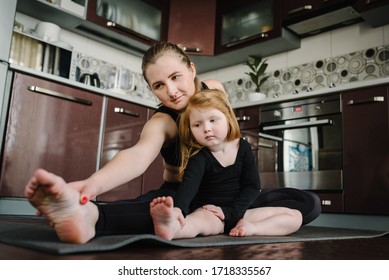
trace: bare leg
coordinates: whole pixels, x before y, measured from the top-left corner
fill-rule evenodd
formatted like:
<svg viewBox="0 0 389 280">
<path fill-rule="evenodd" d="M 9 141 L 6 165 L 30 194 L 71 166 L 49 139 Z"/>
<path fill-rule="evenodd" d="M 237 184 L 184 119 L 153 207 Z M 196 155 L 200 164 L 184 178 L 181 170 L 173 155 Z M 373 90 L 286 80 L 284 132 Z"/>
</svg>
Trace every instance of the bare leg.
<svg viewBox="0 0 389 280">
<path fill-rule="evenodd" d="M 218 234 L 223 232 L 224 228 L 224 223 L 210 211 L 200 208 L 190 214 L 184 219 L 180 209 L 173 207 L 173 199 L 170 197 L 160 197 L 153 200 L 150 205 L 150 212 L 153 219 L 155 234 L 169 240 L 183 238 L 191 238 L 200 235 L 205 235 L 205 236 Z"/>
<path fill-rule="evenodd" d="M 154 199 L 150 204 L 150 213 L 152 217 L 154 226 L 154 231 L 156 235 L 168 240 L 172 240 L 177 232 L 181 230 L 184 220 L 180 209 L 173 207 L 173 200 L 170 196 L 168 197 L 159 197 Z"/>
<path fill-rule="evenodd" d="M 28 183 L 25 189 L 25 194 L 31 204 L 43 215 L 47 218 L 54 227 L 59 238 L 63 241 L 73 243 L 85 243 L 95 236 L 95 226 L 98 216 L 98 210 L 95 204 L 88 201 L 84 206 L 80 204 L 80 193 L 68 186 L 64 180 L 60 177 L 41 169 L 38 169 Z"/>
<path fill-rule="evenodd" d="M 230 236 L 240 236 L 263 235 L 287 235 L 297 231 L 301 227 L 302 221 L 302 214 L 297 210 L 281 207 L 263 207 L 261 208 L 250 209 L 246 211 L 245 215 L 230 232 Z"/>
</svg>

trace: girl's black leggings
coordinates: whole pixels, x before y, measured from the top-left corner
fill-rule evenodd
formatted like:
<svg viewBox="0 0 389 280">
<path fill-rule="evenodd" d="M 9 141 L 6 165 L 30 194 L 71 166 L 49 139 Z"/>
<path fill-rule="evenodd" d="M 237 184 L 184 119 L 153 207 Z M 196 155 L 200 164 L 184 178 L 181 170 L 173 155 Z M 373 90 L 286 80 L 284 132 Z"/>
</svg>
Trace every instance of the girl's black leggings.
<svg viewBox="0 0 389 280">
<path fill-rule="evenodd" d="M 131 234 L 154 233 L 153 224 L 150 214 L 150 202 L 155 198 L 161 196 L 174 196 L 179 185 L 175 183 L 164 183 L 160 189 L 151 191 L 132 200 L 104 203 L 96 203 L 99 210 L 99 217 L 96 226 L 96 236 L 120 234 Z M 250 208 L 264 207 L 268 206 L 275 207 L 286 207 L 298 210 L 302 213 L 303 219 L 303 225 L 308 224 L 319 216 L 321 212 L 320 200 L 317 195 L 311 192 L 290 188 L 278 188 L 274 189 L 265 189 L 260 192 L 256 200 Z"/>
</svg>

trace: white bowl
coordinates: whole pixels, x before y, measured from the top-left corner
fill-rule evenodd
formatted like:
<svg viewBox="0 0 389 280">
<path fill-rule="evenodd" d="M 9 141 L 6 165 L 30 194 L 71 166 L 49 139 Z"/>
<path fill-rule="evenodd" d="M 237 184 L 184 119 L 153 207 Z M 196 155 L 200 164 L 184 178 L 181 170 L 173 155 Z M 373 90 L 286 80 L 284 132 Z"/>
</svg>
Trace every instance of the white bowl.
<svg viewBox="0 0 389 280">
<path fill-rule="evenodd" d="M 251 101 L 259 101 L 267 98 L 266 94 L 258 92 L 253 92 L 248 94 L 248 100 Z"/>
<path fill-rule="evenodd" d="M 39 22 L 34 29 L 35 35 L 45 41 L 51 42 L 55 42 L 59 40 L 60 28 L 59 26 L 53 23 L 49 22 Z"/>
</svg>

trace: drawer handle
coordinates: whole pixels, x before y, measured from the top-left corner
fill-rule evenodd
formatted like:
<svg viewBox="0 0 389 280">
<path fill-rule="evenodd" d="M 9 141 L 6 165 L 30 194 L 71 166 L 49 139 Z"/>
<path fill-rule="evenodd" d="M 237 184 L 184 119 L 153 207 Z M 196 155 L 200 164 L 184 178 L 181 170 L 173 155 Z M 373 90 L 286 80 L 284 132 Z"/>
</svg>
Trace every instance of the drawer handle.
<svg viewBox="0 0 389 280">
<path fill-rule="evenodd" d="M 139 117 L 140 115 L 139 113 L 124 109 L 125 108 L 115 107 L 114 110 L 115 114 L 116 113 L 132 116 L 135 117 Z"/>
<path fill-rule="evenodd" d="M 65 100 L 78 103 L 79 104 L 90 106 L 93 104 L 92 102 L 88 100 L 75 97 L 61 93 L 54 91 L 42 88 L 35 86 L 29 86 L 28 89 L 29 90 L 33 92 L 34 92 L 50 96 L 59 98 Z"/>
<path fill-rule="evenodd" d="M 236 118 L 238 122 L 243 121 L 250 121 L 250 116 L 243 116 L 241 117 L 236 117 Z"/>
<path fill-rule="evenodd" d="M 195 48 L 187 47 L 182 47 L 183 51 L 188 52 L 201 53 L 203 50 L 200 48 L 193 47 Z"/>
<path fill-rule="evenodd" d="M 322 200 L 322 205 L 325 206 L 331 206 L 332 205 L 332 201 L 330 200 Z"/>
<path fill-rule="evenodd" d="M 384 96 L 375 96 L 367 99 L 355 100 L 352 99 L 347 102 L 347 105 L 353 105 L 364 104 L 380 102 L 384 102 L 385 100 Z"/>
<path fill-rule="evenodd" d="M 304 6 L 294 9 L 288 12 L 287 14 L 290 15 L 301 12 L 302 11 L 312 10 L 313 8 L 313 6 L 311 5 L 304 5 Z"/>
</svg>

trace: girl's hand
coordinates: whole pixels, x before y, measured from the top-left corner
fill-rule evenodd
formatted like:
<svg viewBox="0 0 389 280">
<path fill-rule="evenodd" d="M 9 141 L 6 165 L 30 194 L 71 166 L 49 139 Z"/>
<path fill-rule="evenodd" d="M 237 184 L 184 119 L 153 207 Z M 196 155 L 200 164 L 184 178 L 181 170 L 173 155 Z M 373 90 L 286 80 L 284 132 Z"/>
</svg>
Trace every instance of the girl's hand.
<svg viewBox="0 0 389 280">
<path fill-rule="evenodd" d="M 224 221 L 225 217 L 223 212 L 221 208 L 217 206 L 210 204 L 206 205 L 205 204 L 202 208 L 213 213 L 213 214 L 221 220 Z"/>
</svg>

